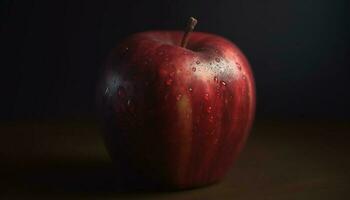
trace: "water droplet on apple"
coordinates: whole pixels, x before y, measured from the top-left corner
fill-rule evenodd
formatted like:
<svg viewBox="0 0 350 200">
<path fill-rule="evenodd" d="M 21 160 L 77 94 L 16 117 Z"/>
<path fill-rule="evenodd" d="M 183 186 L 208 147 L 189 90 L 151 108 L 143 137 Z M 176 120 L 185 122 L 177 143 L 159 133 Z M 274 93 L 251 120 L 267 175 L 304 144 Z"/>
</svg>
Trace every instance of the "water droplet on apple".
<svg viewBox="0 0 350 200">
<path fill-rule="evenodd" d="M 220 59 L 219 58 L 215 58 L 216 63 L 217 62 L 220 62 Z"/>
<path fill-rule="evenodd" d="M 192 71 L 195 72 L 196 70 L 195 66 L 194 68 L 193 66 Z"/>
<path fill-rule="evenodd" d="M 209 94 L 207 93 L 204 94 L 204 99 L 207 100 L 209 100 Z"/>
<path fill-rule="evenodd" d="M 173 80 L 173 79 L 170 78 L 166 80 L 165 83 L 166 85 L 170 86 L 172 84 Z"/>
<path fill-rule="evenodd" d="M 128 46 L 127 48 L 126 46 L 125 49 L 123 51 L 124 56 L 125 55 L 125 53 L 126 55 L 129 50 Z"/>
<path fill-rule="evenodd" d="M 103 94 L 107 95 L 109 93 L 109 89 L 108 86 L 105 90 L 105 93 Z"/>
<path fill-rule="evenodd" d="M 125 87 L 120 86 L 117 91 L 118 96 L 121 97 L 125 97 L 126 96 L 126 92 L 124 88 Z"/>
<path fill-rule="evenodd" d="M 221 80 L 221 85 L 226 86 L 226 82 L 222 81 Z"/>
<path fill-rule="evenodd" d="M 214 144 L 217 145 L 218 143 L 218 139 L 217 137 L 214 141 Z"/>
<path fill-rule="evenodd" d="M 192 92 L 194 90 L 190 87 L 188 88 L 189 92 Z"/>
<path fill-rule="evenodd" d="M 245 81 L 246 77 L 244 74 L 242 77 Z"/>
<path fill-rule="evenodd" d="M 129 99 L 127 102 L 127 106 L 128 106 L 130 112 L 134 112 L 135 111 L 135 107 L 133 101 Z"/>
<path fill-rule="evenodd" d="M 207 113 L 211 113 L 212 109 L 211 105 L 210 107 L 209 105 L 207 108 Z"/>
<path fill-rule="evenodd" d="M 180 94 L 179 93 L 176 97 L 176 100 L 179 101 L 181 99 L 182 95 Z"/>
<path fill-rule="evenodd" d="M 216 82 L 217 84 L 218 80 L 217 76 L 214 76 L 214 82 Z"/>
<path fill-rule="evenodd" d="M 200 63 L 200 61 L 197 60 L 196 63 L 198 66 Z"/>
<path fill-rule="evenodd" d="M 236 61 L 236 65 L 239 71 L 240 70 L 241 72 L 241 65 L 237 62 Z"/>
<path fill-rule="evenodd" d="M 209 122 L 212 122 L 210 123 L 214 122 L 214 116 L 211 115 L 209 118 Z"/>
</svg>

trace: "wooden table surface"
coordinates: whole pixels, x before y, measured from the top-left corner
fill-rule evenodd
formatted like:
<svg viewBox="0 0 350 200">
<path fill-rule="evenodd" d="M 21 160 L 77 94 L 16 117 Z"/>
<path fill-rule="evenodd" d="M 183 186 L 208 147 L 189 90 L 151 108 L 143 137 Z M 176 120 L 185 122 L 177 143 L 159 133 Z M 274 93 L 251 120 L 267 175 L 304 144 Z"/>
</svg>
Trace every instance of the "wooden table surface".
<svg viewBox="0 0 350 200">
<path fill-rule="evenodd" d="M 173 192 L 159 192 L 123 190 L 116 186 L 115 181 L 116 177 L 111 176 L 113 170 L 110 159 L 104 147 L 98 126 L 93 120 L 74 120 L 66 121 L 58 120 L 56 121 L 40 121 L 4 122 L 0 124 L 0 165 L 0 199 L 36 199 L 40 197 L 44 199 L 180 199 L 188 200 L 219 199 L 251 200 L 258 199 L 319 199 L 350 199 L 350 126 L 348 122 L 310 121 L 279 121 L 273 120 L 256 122 L 246 146 L 239 159 L 226 178 L 220 183 L 205 188 Z"/>
</svg>

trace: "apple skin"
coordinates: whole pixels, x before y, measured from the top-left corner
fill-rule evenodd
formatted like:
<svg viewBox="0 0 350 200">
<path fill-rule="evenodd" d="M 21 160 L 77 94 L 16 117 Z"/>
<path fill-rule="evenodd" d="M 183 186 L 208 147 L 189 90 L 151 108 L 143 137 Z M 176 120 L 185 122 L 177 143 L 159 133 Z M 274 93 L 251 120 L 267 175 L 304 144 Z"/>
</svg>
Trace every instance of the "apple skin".
<svg viewBox="0 0 350 200">
<path fill-rule="evenodd" d="M 178 31 L 149 31 L 135 34 L 122 41 L 117 47 L 112 50 L 106 62 L 98 87 L 97 98 L 99 111 L 105 129 L 104 134 L 107 148 L 112 158 L 116 163 L 118 173 L 128 182 L 147 185 L 162 186 L 174 189 L 182 189 L 202 186 L 210 184 L 222 179 L 232 165 L 244 145 L 252 125 L 255 111 L 255 89 L 253 76 L 248 61 L 238 47 L 231 42 L 219 36 L 207 33 L 195 32 L 191 33 L 187 47 L 183 48 L 179 46 L 183 33 Z"/>
</svg>

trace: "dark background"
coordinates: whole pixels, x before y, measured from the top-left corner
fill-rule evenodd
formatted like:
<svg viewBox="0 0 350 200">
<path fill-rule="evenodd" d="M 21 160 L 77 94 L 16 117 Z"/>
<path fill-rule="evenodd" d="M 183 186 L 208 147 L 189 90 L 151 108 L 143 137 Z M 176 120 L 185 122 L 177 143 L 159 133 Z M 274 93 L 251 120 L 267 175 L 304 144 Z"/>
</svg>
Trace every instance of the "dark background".
<svg viewBox="0 0 350 200">
<path fill-rule="evenodd" d="M 221 35 L 235 42 L 248 57 L 255 75 L 257 92 L 257 117 L 248 142 L 235 166 L 222 183 L 200 190 L 192 190 L 179 193 L 153 194 L 160 199 L 338 199 L 347 199 L 350 173 L 349 146 L 350 120 L 350 9 L 349 0 L 172 0 L 108 0 L 87 0 L 83 1 L 65 0 L 56 1 L 40 0 L 1 0 L 0 113 L 0 200 L 3 195 L 10 197 L 45 196 L 49 199 L 55 196 L 80 198 L 95 197 L 100 200 L 105 196 L 118 198 L 118 188 L 114 184 L 119 178 L 113 176 L 115 170 L 107 153 L 95 117 L 95 87 L 99 72 L 106 55 L 121 39 L 135 32 L 158 29 L 183 29 L 190 15 L 200 20 L 195 30 Z M 137 195 L 138 199 L 151 195 Z M 120 199 L 131 197 L 127 194 Z"/>
<path fill-rule="evenodd" d="M 2 1 L 1 74 L 1 119 L 7 120 L 20 119 L 38 119 L 94 116 L 95 105 L 94 100 L 95 86 L 97 75 L 108 52 L 122 39 L 131 33 L 156 29 L 183 29 L 189 16 L 195 16 L 200 20 L 196 30 L 221 35 L 235 42 L 247 56 L 255 73 L 257 92 L 257 118 L 349 118 L 350 86 L 349 7 L 349 0 L 291 0 L 287 1 L 271 0 L 264 1 L 256 0 L 220 0 L 216 1 L 202 0 L 191 1 L 183 0 L 175 1 L 171 0 L 145 1 L 136 0 L 128 1 L 24 1 Z"/>
</svg>

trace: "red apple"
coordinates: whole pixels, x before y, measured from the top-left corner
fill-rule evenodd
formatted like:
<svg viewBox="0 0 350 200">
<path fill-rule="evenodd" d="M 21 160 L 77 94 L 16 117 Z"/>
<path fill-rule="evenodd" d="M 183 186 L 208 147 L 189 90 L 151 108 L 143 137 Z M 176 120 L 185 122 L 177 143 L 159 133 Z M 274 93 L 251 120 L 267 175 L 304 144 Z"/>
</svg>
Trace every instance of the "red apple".
<svg viewBox="0 0 350 200">
<path fill-rule="evenodd" d="M 105 138 L 108 150 L 124 176 L 136 182 L 149 183 L 176 188 L 190 188 L 209 184 L 220 180 L 227 172 L 243 146 L 251 128 L 255 110 L 255 92 L 253 76 L 248 61 L 238 47 L 228 40 L 216 35 L 200 32 L 186 33 L 183 39 L 183 32 L 173 31 L 151 31 L 132 35 L 123 41 L 113 50 L 108 58 L 98 91 L 99 103 L 106 131 Z M 183 41 L 185 48 L 179 45 Z"/>
</svg>

